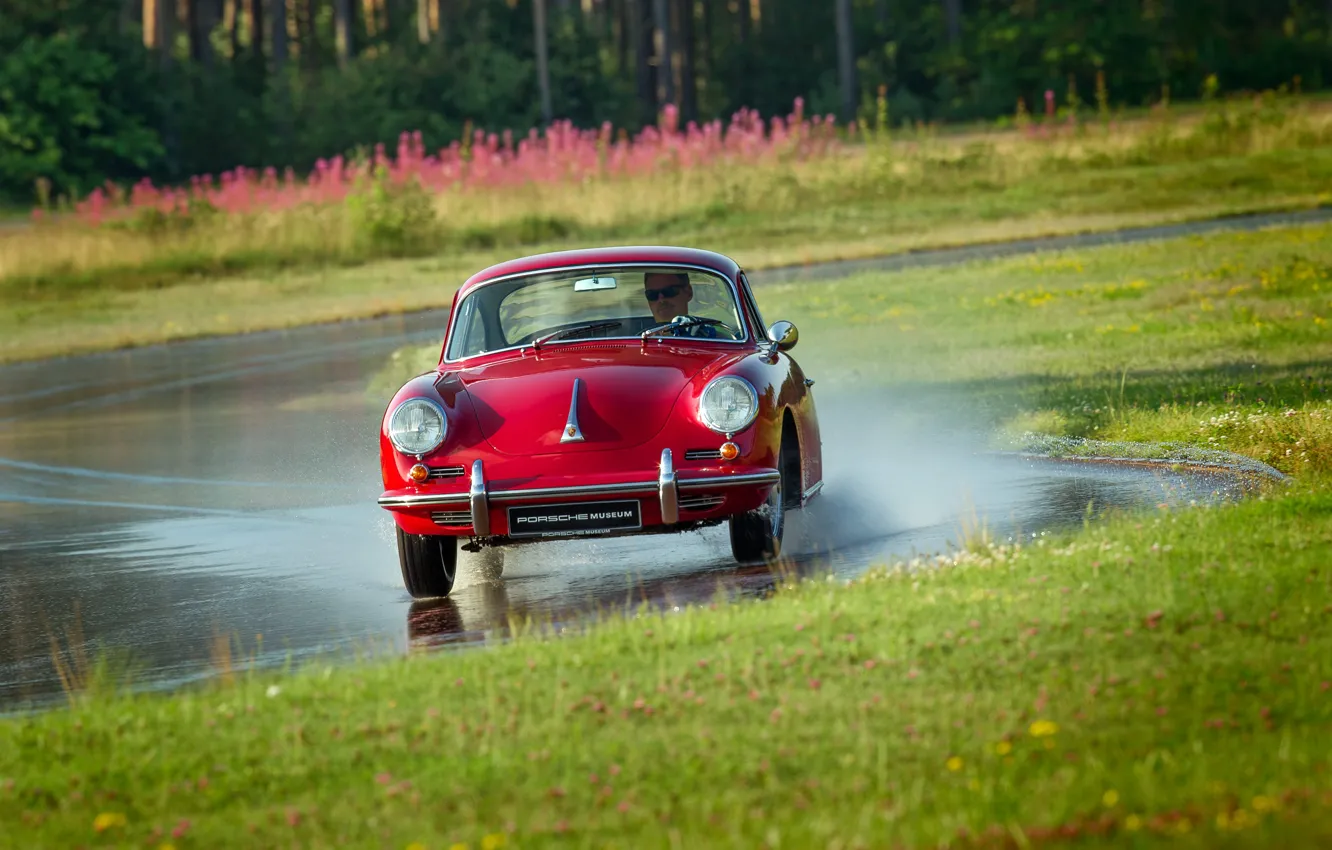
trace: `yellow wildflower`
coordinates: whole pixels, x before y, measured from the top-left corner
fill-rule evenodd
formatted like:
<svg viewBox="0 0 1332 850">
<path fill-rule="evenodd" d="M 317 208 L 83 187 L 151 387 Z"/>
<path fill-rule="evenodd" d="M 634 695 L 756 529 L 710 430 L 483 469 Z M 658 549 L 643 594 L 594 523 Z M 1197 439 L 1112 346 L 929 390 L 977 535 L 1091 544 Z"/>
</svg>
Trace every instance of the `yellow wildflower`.
<svg viewBox="0 0 1332 850">
<path fill-rule="evenodd" d="M 1030 725 L 1029 732 L 1034 737 L 1047 737 L 1052 736 L 1058 732 L 1058 725 L 1052 721 L 1046 720 L 1037 720 Z"/>
<path fill-rule="evenodd" d="M 1012 750 L 1012 744 L 1008 741 L 1004 740 L 997 743 L 994 748 L 997 755 L 1003 756 L 1009 754 Z"/>
<path fill-rule="evenodd" d="M 127 820 L 123 813 L 111 812 L 104 812 L 97 815 L 93 823 L 94 830 L 98 832 L 102 832 L 115 827 L 122 827 L 126 825 Z"/>
<path fill-rule="evenodd" d="M 427 850 L 426 846 L 420 842 L 412 842 L 406 846 L 405 850 Z"/>
<path fill-rule="evenodd" d="M 1104 806 L 1108 808 L 1114 807 L 1119 802 L 1119 796 L 1116 790 L 1108 790 L 1103 795 L 1102 801 Z"/>
<path fill-rule="evenodd" d="M 481 844 L 482 850 L 498 850 L 506 845 L 507 837 L 504 833 L 492 833 L 483 837 Z"/>
<path fill-rule="evenodd" d="M 1131 832 L 1139 830 L 1141 827 L 1141 819 L 1136 815 L 1130 815 L 1125 819 L 1124 824 L 1125 828 Z"/>
<path fill-rule="evenodd" d="M 960 771 L 964 765 L 963 761 L 960 757 L 952 756 L 946 762 L 946 767 L 949 771 L 954 772 Z"/>
</svg>

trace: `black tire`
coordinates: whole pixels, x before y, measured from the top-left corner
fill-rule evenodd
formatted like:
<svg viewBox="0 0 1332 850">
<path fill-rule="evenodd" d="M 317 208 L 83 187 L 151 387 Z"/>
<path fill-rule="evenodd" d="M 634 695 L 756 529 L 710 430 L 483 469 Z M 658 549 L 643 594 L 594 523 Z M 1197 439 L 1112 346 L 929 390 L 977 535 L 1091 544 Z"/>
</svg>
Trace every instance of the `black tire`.
<svg viewBox="0 0 1332 850">
<path fill-rule="evenodd" d="M 780 556 L 782 539 L 785 526 L 785 511 L 790 499 L 787 489 L 799 489 L 799 449 L 792 432 L 783 434 L 778 466 L 782 474 L 763 505 L 758 509 L 731 517 L 729 523 L 731 546 L 734 558 L 742 564 L 775 560 Z M 793 468 L 795 472 L 795 480 L 791 481 Z"/>
<path fill-rule="evenodd" d="M 409 534 L 397 527 L 397 546 L 404 585 L 411 596 L 418 599 L 446 596 L 453 588 L 457 572 L 458 550 L 456 538 L 450 536 Z"/>
</svg>

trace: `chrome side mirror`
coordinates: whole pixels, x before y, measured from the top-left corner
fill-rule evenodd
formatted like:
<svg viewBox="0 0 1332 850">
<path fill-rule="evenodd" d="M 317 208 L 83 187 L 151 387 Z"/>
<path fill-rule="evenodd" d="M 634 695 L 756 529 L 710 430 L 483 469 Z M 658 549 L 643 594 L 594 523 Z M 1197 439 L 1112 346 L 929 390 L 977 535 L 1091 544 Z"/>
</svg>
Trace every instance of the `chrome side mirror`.
<svg viewBox="0 0 1332 850">
<path fill-rule="evenodd" d="M 795 347 L 799 338 L 799 334 L 795 325 L 788 321 L 779 321 L 771 325 L 768 331 L 769 340 L 776 344 L 778 351 L 788 351 Z"/>
</svg>

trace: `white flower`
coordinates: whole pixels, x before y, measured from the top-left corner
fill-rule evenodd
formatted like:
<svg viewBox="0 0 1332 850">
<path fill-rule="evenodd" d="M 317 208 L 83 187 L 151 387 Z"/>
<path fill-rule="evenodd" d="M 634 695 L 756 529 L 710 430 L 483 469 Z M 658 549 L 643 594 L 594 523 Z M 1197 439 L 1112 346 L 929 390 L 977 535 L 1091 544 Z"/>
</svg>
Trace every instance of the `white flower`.
<svg viewBox="0 0 1332 850">
<path fill-rule="evenodd" d="M 279 686 L 275 685 L 271 685 L 267 688 L 266 693 L 267 697 L 272 698 L 276 697 L 280 694 L 281 690 Z"/>
</svg>

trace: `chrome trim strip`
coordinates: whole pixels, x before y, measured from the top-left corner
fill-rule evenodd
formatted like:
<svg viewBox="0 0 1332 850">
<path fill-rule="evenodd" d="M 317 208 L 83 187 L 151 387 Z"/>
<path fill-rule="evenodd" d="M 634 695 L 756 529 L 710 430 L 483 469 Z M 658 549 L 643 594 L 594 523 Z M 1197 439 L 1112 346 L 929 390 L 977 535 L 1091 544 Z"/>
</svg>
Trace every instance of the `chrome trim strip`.
<svg viewBox="0 0 1332 850">
<path fill-rule="evenodd" d="M 441 364 L 459 364 L 478 356 L 486 356 L 505 351 L 519 350 L 530 347 L 531 343 L 509 346 L 454 359 L 447 358 L 447 343 L 451 343 L 453 333 L 464 307 L 476 291 L 491 285 L 525 277 L 558 272 L 617 268 L 676 268 L 696 270 L 713 275 L 723 280 L 730 289 L 737 312 L 745 331 L 744 337 L 738 340 L 704 339 L 689 337 L 689 341 L 698 341 L 721 344 L 750 344 L 752 335 L 748 316 L 743 308 L 743 304 L 736 281 L 725 272 L 712 267 L 688 263 L 627 262 L 610 264 L 587 264 L 564 266 L 555 266 L 546 269 L 516 273 L 481 282 L 472 287 L 451 315 L 445 336 L 446 346 Z M 604 342 L 608 340 L 641 341 L 636 335 L 628 337 L 601 337 L 585 340 L 569 340 L 575 344 L 581 342 Z M 664 336 L 663 340 L 676 339 Z M 758 328 L 755 333 L 761 332 L 763 328 Z"/>
<path fill-rule="evenodd" d="M 821 491 L 824 485 L 824 481 L 819 481 L 808 489 L 802 494 L 802 507 L 804 503 L 806 503 Z"/>
<path fill-rule="evenodd" d="M 661 456 L 658 486 L 661 514 L 663 523 L 669 525 L 677 523 L 679 519 L 678 494 L 678 488 L 676 474 L 674 470 L 672 454 L 670 448 L 663 448 Z"/>
<path fill-rule="evenodd" d="M 695 449 L 685 451 L 685 458 L 688 461 L 701 460 L 721 460 L 721 453 L 720 449 Z"/>
<path fill-rule="evenodd" d="M 629 493 L 647 493 L 656 491 L 657 481 L 599 485 L 578 485 L 562 487 L 520 489 L 499 491 L 495 491 L 490 494 L 492 500 L 496 502 L 504 502 L 521 500 L 606 495 Z"/>
<path fill-rule="evenodd" d="M 490 535 L 489 507 L 483 470 L 482 460 L 478 459 L 472 463 L 471 482 L 469 495 L 473 534 L 479 538 Z"/>
<path fill-rule="evenodd" d="M 567 443 L 583 442 L 584 438 L 578 422 L 577 409 L 582 382 L 582 378 L 575 378 L 573 385 L 571 404 L 560 442 Z"/>
<path fill-rule="evenodd" d="M 612 484 L 483 491 L 489 504 L 538 499 L 555 499 L 575 497 L 659 492 L 660 480 Z M 677 491 L 771 484 L 780 480 L 780 474 L 776 469 L 763 472 L 675 479 Z M 418 507 L 468 503 L 472 494 L 427 494 L 385 497 L 379 499 L 379 505 L 386 508 L 399 507 Z M 480 460 L 474 463 L 474 487 L 476 473 Z"/>
<path fill-rule="evenodd" d="M 457 493 L 455 494 L 423 494 L 400 496 L 383 496 L 379 498 L 378 503 L 381 507 L 387 508 L 404 507 L 421 507 L 451 505 L 465 505 L 469 503 L 470 498 L 468 493 Z"/>
<path fill-rule="evenodd" d="M 770 470 L 765 472 L 713 477 L 683 479 L 678 482 L 678 486 L 681 490 L 704 489 L 777 483 L 780 479 L 780 472 L 776 470 Z"/>
</svg>

